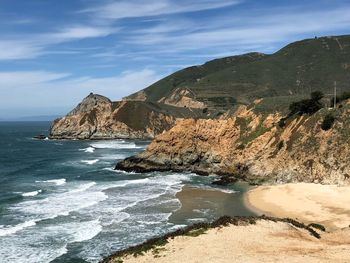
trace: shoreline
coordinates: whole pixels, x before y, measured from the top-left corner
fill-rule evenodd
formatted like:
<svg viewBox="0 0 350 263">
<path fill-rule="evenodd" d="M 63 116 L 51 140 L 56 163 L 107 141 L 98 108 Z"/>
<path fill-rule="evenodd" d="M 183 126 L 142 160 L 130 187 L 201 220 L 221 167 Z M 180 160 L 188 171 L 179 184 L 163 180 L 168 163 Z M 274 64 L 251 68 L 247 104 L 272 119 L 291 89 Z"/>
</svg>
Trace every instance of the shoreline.
<svg viewBox="0 0 350 263">
<path fill-rule="evenodd" d="M 258 214 L 258 216 L 224 216 L 210 223 L 198 223 L 149 240 L 139 245 L 121 250 L 102 260 L 101 263 L 119 263 L 160 262 L 158 263 L 197 262 L 200 257 L 201 262 L 240 262 L 247 261 L 251 262 L 272 261 L 298 262 L 302 261 L 315 262 L 350 262 L 350 256 L 348 252 L 350 248 L 350 198 L 350 187 L 340 187 L 333 185 L 324 185 L 301 183 L 266 186 L 258 186 L 248 190 L 243 196 L 243 202 L 246 208 Z"/>
</svg>

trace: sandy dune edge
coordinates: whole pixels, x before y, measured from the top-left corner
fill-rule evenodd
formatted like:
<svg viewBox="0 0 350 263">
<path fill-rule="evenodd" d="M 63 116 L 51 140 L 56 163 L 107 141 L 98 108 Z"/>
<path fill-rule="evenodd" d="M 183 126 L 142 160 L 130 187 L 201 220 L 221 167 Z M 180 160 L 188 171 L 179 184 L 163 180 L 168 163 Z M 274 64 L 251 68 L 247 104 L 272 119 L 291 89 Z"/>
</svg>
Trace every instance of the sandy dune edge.
<svg viewBox="0 0 350 263">
<path fill-rule="evenodd" d="M 117 258 L 110 262 L 146 263 L 150 262 L 161 263 L 184 262 L 188 263 L 211 262 L 229 263 L 230 262 L 350 262 L 350 230 L 337 231 L 332 233 L 324 233 L 320 240 L 314 237 L 306 230 L 297 228 L 287 223 L 281 222 L 274 222 L 266 220 L 260 220 L 256 224 L 243 226 L 238 226 L 232 225 L 225 227 L 207 230 L 205 234 L 200 235 L 196 237 L 184 236 L 179 236 L 172 239 L 165 245 L 149 251 L 142 256 L 133 257 L 132 255 L 117 259 Z"/>
</svg>

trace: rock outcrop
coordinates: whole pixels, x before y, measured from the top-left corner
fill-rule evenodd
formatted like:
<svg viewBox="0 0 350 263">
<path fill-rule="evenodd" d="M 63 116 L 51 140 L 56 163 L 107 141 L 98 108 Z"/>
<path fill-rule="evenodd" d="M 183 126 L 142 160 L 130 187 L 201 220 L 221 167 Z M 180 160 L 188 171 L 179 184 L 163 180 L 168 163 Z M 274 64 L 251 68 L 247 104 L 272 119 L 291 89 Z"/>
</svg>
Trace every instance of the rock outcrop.
<svg viewBox="0 0 350 263">
<path fill-rule="evenodd" d="M 203 115 L 201 110 L 174 107 L 166 105 L 160 105 L 157 103 L 138 101 L 124 101 L 114 102 L 103 96 L 91 93 L 73 110 L 66 116 L 60 119 L 55 120 L 50 130 L 50 139 L 116 139 L 120 138 L 139 139 L 150 139 L 166 130 L 170 129 L 174 125 L 178 119 L 198 117 Z"/>
<path fill-rule="evenodd" d="M 271 183 L 294 182 L 312 182 L 334 184 L 350 184 L 350 149 L 348 145 L 350 141 L 350 121 L 349 117 L 350 109 L 349 103 L 343 103 L 339 109 L 330 110 L 325 108 L 312 115 L 295 116 L 287 120 L 283 129 L 278 125 L 282 116 L 281 112 L 269 113 L 259 112 L 258 108 L 262 101 L 260 100 L 252 107 L 241 106 L 235 116 L 217 120 L 199 120 L 189 119 L 178 122 L 171 130 L 156 137 L 145 152 L 118 163 L 116 168 L 131 171 L 162 171 L 166 170 L 185 171 L 190 171 L 202 174 L 214 174 L 225 175 L 235 179 L 242 179 L 252 183 L 260 183 L 266 181 Z M 331 112 L 336 120 L 332 128 L 326 131 L 322 130 L 321 125 L 326 115 Z"/>
</svg>

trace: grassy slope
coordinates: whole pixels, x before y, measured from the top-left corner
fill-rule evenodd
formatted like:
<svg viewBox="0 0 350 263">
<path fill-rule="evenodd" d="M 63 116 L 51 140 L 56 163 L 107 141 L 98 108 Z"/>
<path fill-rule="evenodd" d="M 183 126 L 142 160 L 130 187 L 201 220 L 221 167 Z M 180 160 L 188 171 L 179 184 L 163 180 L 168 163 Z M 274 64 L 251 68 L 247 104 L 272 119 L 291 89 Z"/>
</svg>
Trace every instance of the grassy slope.
<svg viewBox="0 0 350 263">
<path fill-rule="evenodd" d="M 338 36 L 304 40 L 290 44 L 272 55 L 266 55 L 255 53 L 213 60 L 201 66 L 190 67 L 175 73 L 157 82 L 144 90 L 149 101 L 156 101 L 169 94 L 178 87 L 185 87 L 191 89 L 198 100 L 206 102 L 210 106 L 224 108 L 235 103 L 248 104 L 254 99 L 264 97 L 275 97 L 274 103 L 279 102 L 279 96 L 283 102 L 297 100 L 315 90 L 320 90 L 327 94 L 332 93 L 334 80 L 336 80 L 340 91 L 350 90 L 350 36 Z"/>
</svg>

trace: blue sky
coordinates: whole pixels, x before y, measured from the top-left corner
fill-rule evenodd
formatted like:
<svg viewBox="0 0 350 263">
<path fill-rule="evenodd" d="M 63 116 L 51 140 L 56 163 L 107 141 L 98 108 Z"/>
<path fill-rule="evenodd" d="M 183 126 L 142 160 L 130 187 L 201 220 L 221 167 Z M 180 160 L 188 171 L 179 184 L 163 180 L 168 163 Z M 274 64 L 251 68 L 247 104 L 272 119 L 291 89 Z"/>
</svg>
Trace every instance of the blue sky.
<svg viewBox="0 0 350 263">
<path fill-rule="evenodd" d="M 255 51 L 273 53 L 290 42 L 316 36 L 349 34 L 350 22 L 350 1 L 346 0 L 275 1 L 249 0 L 143 0 L 0 0 L 0 118 L 21 116 L 63 114 L 68 111 L 90 92 L 98 93 L 117 100 L 140 89 L 173 72 L 184 67 L 205 62 L 215 58 Z"/>
</svg>

